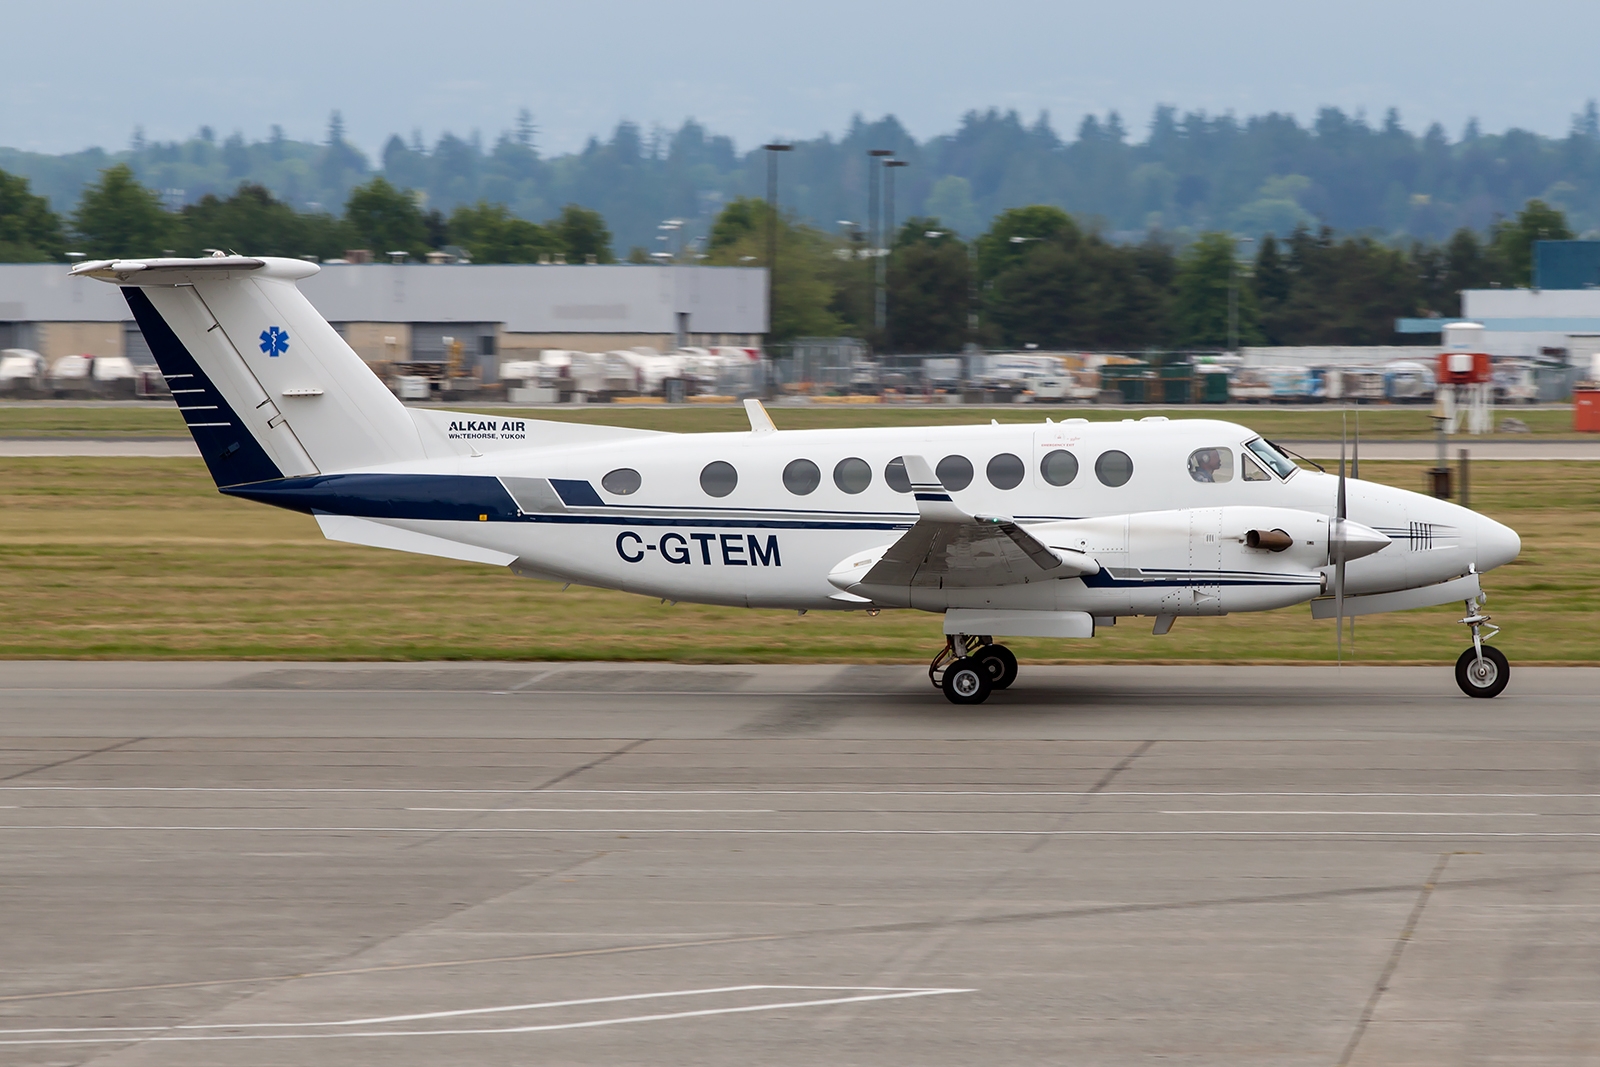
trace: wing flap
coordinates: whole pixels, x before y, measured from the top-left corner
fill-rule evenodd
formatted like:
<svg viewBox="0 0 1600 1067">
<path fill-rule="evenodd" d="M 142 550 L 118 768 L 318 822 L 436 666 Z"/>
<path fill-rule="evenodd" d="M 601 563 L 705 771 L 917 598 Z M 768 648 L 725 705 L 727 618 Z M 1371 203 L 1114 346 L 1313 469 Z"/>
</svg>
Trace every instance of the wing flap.
<svg viewBox="0 0 1600 1067">
<path fill-rule="evenodd" d="M 904 460 L 919 512 L 918 520 L 859 580 L 860 585 L 898 587 L 976 588 L 1091 575 L 1099 571 L 1099 564 L 1085 553 L 1048 547 L 1008 516 L 973 516 L 961 510 L 934 476 L 924 457 L 906 456 Z"/>
</svg>

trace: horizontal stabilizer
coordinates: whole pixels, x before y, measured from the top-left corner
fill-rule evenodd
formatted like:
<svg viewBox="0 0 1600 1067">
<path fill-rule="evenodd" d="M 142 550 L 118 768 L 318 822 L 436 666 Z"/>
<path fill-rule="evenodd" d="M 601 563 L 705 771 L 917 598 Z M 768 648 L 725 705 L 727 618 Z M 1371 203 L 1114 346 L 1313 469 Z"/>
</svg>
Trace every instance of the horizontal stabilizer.
<svg viewBox="0 0 1600 1067">
<path fill-rule="evenodd" d="M 517 556 L 417 532 L 370 519 L 320 513 L 315 516 L 325 537 L 330 540 L 498 566 L 509 566 Z"/>
<path fill-rule="evenodd" d="M 198 280 L 215 281 L 248 276 L 268 266 L 268 259 L 242 256 L 214 256 L 202 258 L 166 258 L 146 260 L 102 260 L 80 263 L 70 270 L 69 275 L 90 277 L 124 286 L 167 286 L 192 284 Z M 310 276 L 321 270 L 315 265 L 301 261 L 275 260 L 272 275 L 292 279 Z"/>
</svg>

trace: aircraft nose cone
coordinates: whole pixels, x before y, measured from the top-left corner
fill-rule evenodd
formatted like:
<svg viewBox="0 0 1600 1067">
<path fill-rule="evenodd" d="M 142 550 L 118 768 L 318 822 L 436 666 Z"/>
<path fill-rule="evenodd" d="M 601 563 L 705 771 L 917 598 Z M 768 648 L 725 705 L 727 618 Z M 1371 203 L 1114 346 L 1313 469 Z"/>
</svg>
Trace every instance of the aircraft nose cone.
<svg viewBox="0 0 1600 1067">
<path fill-rule="evenodd" d="M 1520 554 L 1521 544 L 1519 535 L 1512 529 L 1487 517 L 1479 516 L 1477 526 L 1477 566 L 1479 571 L 1486 571 L 1510 563 Z"/>
</svg>

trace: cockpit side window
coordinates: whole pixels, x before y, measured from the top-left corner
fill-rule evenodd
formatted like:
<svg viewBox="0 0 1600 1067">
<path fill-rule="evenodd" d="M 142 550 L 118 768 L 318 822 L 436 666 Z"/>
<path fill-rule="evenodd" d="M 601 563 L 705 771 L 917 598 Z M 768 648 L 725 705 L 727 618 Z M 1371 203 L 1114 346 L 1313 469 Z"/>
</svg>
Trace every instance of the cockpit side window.
<svg viewBox="0 0 1600 1067">
<path fill-rule="evenodd" d="M 1271 476 L 1249 455 L 1243 455 L 1242 460 L 1242 480 L 1248 482 L 1271 482 Z"/>
<path fill-rule="evenodd" d="M 1233 474 L 1233 454 L 1231 449 L 1224 447 L 1200 448 L 1191 453 L 1187 462 L 1189 475 L 1194 481 L 1204 483 L 1222 483 L 1231 481 Z"/>
<path fill-rule="evenodd" d="M 1286 479 L 1293 475 L 1298 469 L 1294 462 L 1264 439 L 1258 437 L 1246 443 L 1246 447 L 1281 478 Z"/>
</svg>

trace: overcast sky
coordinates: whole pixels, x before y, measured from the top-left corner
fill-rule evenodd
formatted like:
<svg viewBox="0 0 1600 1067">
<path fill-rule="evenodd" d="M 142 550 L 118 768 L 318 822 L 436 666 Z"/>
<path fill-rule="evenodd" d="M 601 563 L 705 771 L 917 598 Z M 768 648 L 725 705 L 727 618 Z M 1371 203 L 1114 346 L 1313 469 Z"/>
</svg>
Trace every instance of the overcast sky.
<svg viewBox="0 0 1600 1067">
<path fill-rule="evenodd" d="M 1307 119 L 1322 105 L 1365 111 L 1374 122 L 1395 105 L 1408 129 L 1439 120 L 1455 138 L 1474 115 L 1488 132 L 1515 126 L 1561 135 L 1585 100 L 1600 95 L 1600 2 L 1539 0 L 1348 0 L 1319 4 L 1258 0 L 920 0 L 895 4 L 840 0 L 769 4 L 741 0 L 452 0 L 448 3 L 353 0 L 141 0 L 11 0 L 0 12 L 0 145 L 49 152 L 127 145 L 136 125 L 151 139 L 183 139 L 204 124 L 257 139 L 280 123 L 292 138 L 322 139 L 331 109 L 342 109 L 350 141 L 373 154 L 391 132 L 498 134 L 524 105 L 533 111 L 545 153 L 570 151 L 624 119 L 674 127 L 690 116 L 747 148 L 761 139 L 841 131 L 853 115 L 897 115 L 919 139 L 953 129 L 969 108 L 1015 108 L 1031 120 L 1043 108 L 1066 137 L 1085 113 L 1118 109 L 1138 140 L 1156 103 L 1244 115 L 1279 109 Z"/>
</svg>

